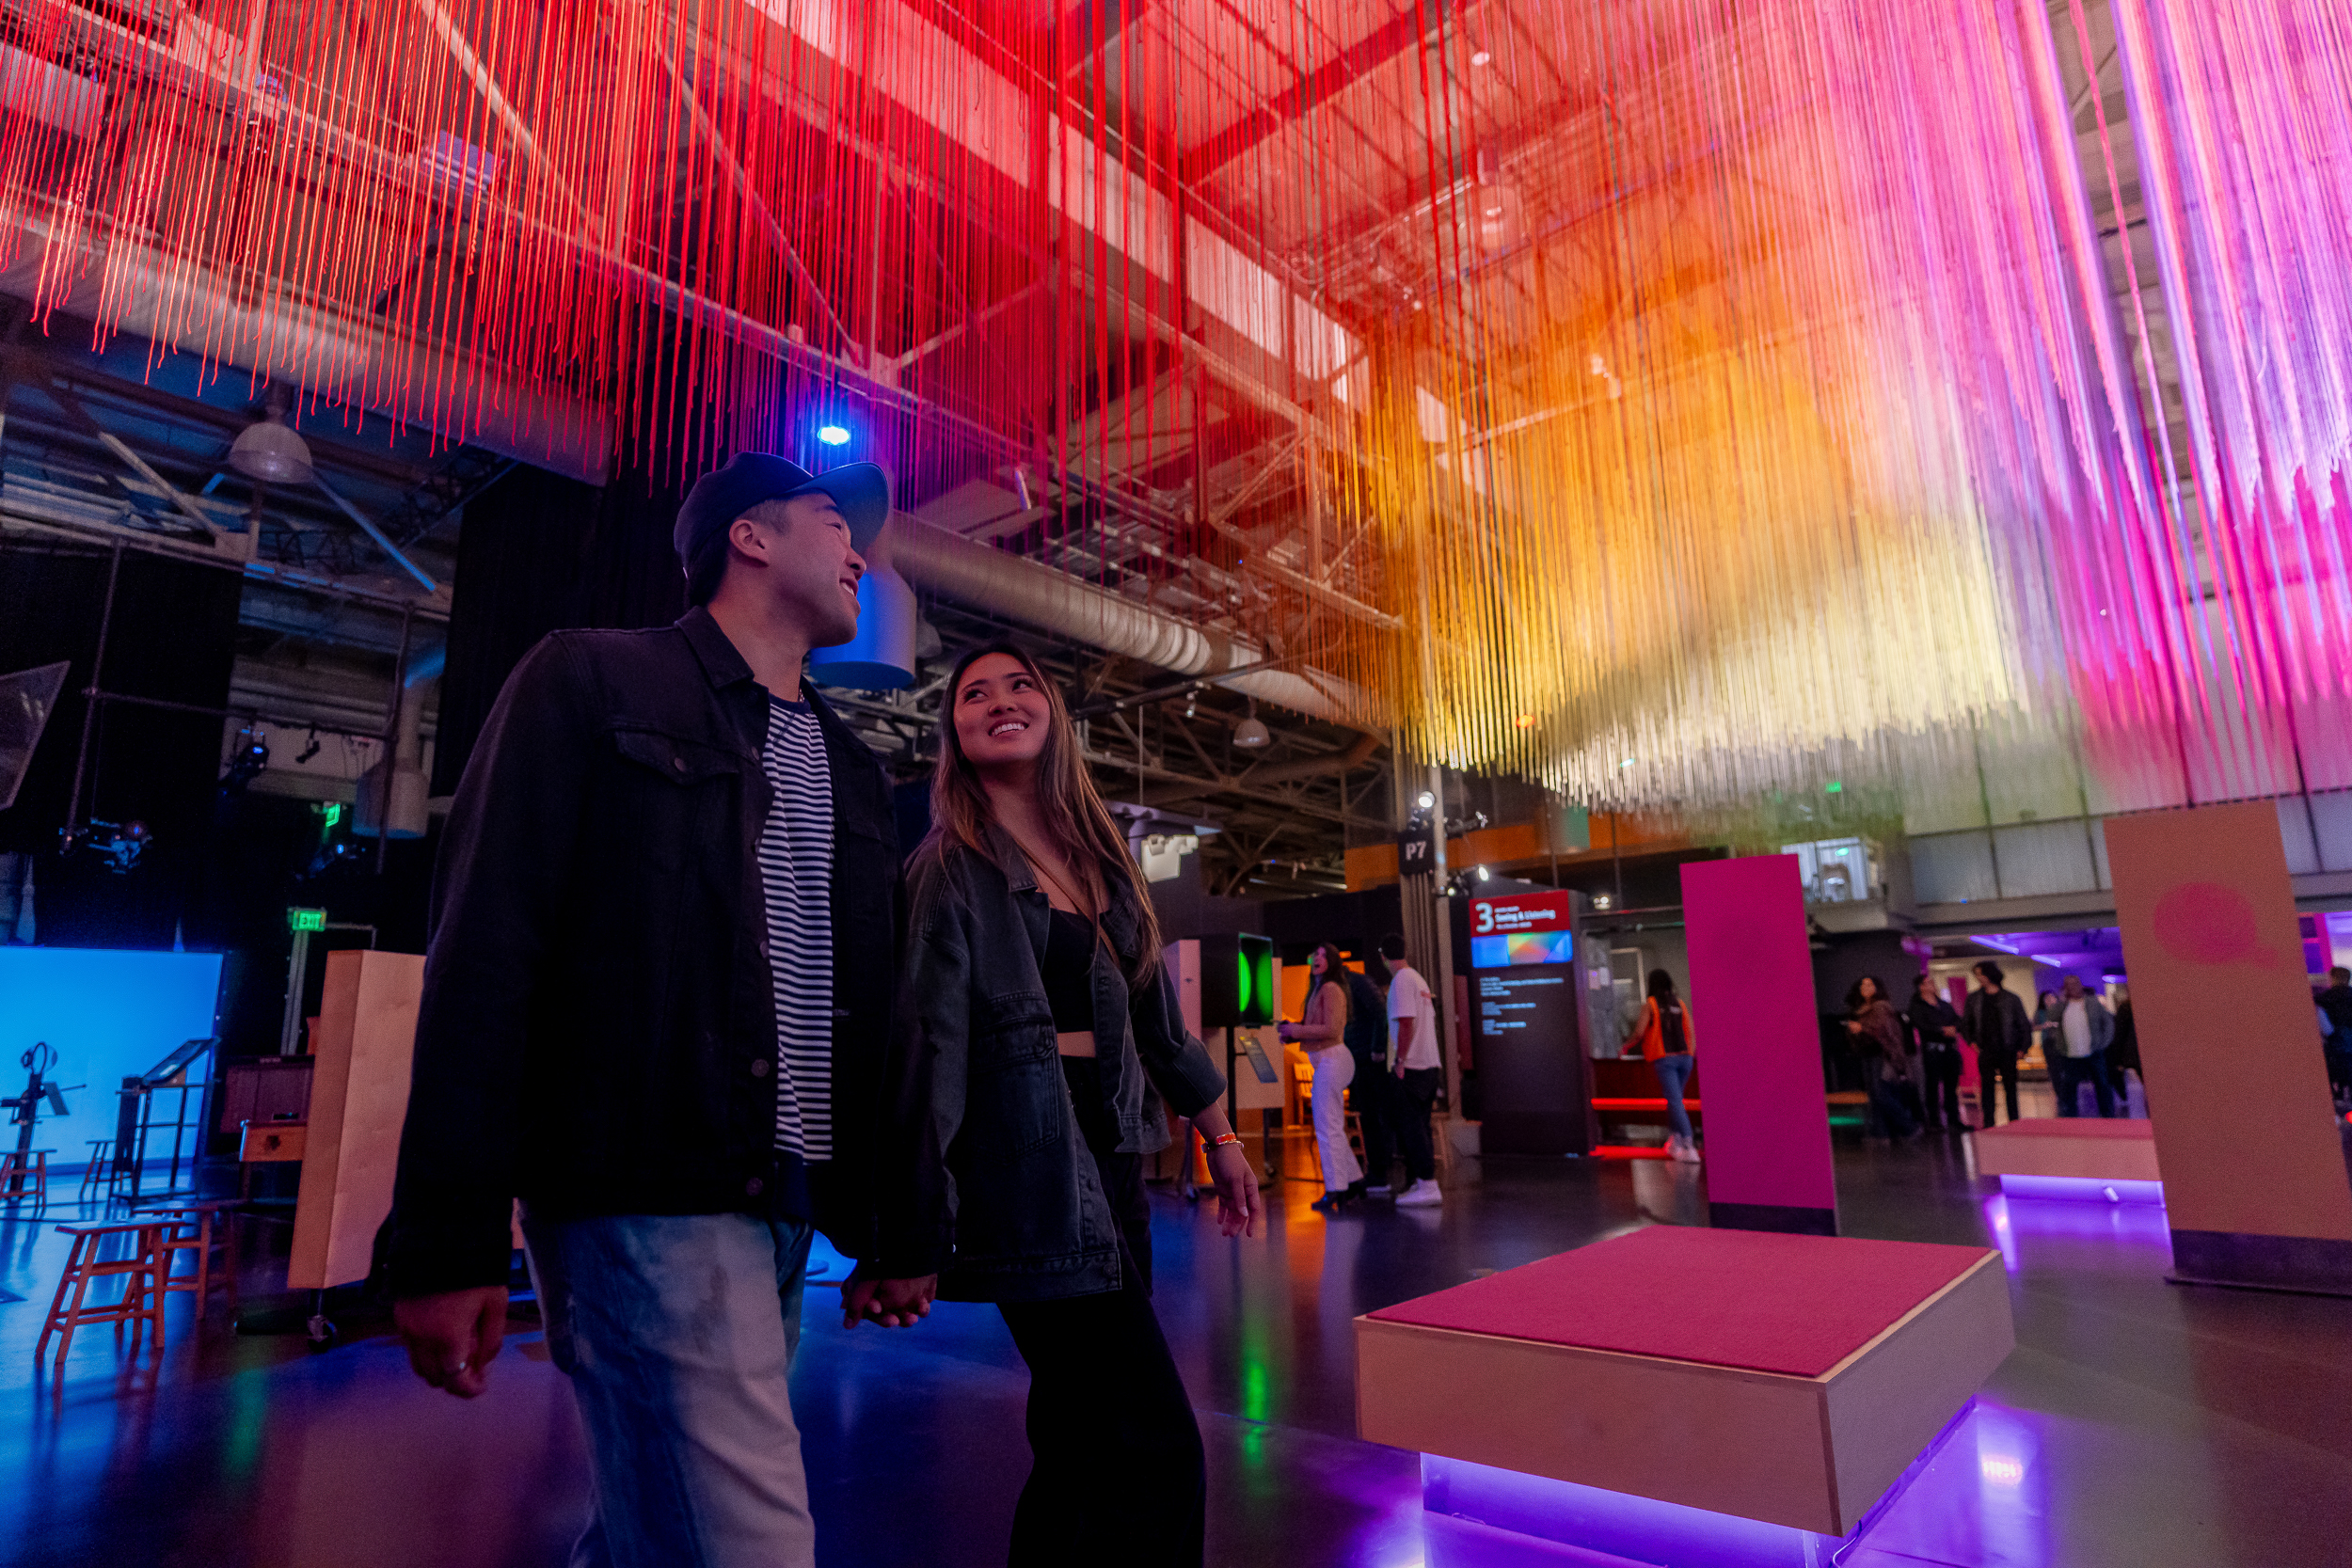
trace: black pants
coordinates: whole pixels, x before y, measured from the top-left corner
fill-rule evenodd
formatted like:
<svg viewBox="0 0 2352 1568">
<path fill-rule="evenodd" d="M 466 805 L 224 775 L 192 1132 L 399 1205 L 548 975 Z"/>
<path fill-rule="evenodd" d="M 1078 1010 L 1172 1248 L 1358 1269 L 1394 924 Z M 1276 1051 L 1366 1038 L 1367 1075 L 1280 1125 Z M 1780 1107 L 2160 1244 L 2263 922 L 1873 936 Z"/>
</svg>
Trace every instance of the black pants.
<svg viewBox="0 0 2352 1568">
<path fill-rule="evenodd" d="M 2051 1073 L 2058 1100 L 2058 1114 L 2067 1118 L 2079 1116 L 2079 1088 L 2085 1083 L 2092 1084 L 2099 1117 L 2112 1117 L 2117 1112 L 2103 1050 L 2079 1058 L 2059 1054 L 2051 1061 Z"/>
<path fill-rule="evenodd" d="M 1885 1079 L 1873 1065 L 1868 1069 L 1872 1073 L 1867 1090 L 1869 1108 L 1874 1114 L 1880 1134 L 1890 1138 L 1907 1138 L 1919 1129 L 1910 1106 L 1909 1085 L 1907 1082 Z"/>
<path fill-rule="evenodd" d="M 1408 1069 L 1399 1077 L 1393 1078 L 1391 1095 L 1396 1121 L 1396 1132 L 1410 1180 L 1435 1180 L 1436 1172 L 1431 1119 L 1434 1101 L 1444 1078 L 1442 1068 Z"/>
<path fill-rule="evenodd" d="M 2019 1069 L 2017 1057 L 2012 1054 L 1997 1054 L 1979 1052 L 1981 1126 L 1991 1127 L 1996 1123 L 1994 1091 L 1996 1079 L 2004 1085 L 2008 1118 L 2012 1122 L 2019 1120 Z"/>
<path fill-rule="evenodd" d="M 1936 1130 L 1946 1126 L 1958 1131 L 1963 1125 L 1958 1091 L 1962 1064 L 1956 1050 L 1923 1053 L 1923 1120 L 1928 1129 Z"/>
<path fill-rule="evenodd" d="M 1000 1310 L 1032 1374 L 1026 1421 L 1034 1465 L 1017 1505 L 1009 1561 L 1017 1568 L 1083 1562 L 1117 1562 L 1199 1568 L 1204 1554 L 1205 1460 L 1190 1402 L 1150 1301 L 1151 1239 L 1140 1156 L 1116 1154 L 1116 1132 L 1093 1058 L 1064 1058 L 1065 1079 L 1121 1234 L 1122 1288 L 1115 1291 L 1039 1302 L 1000 1304 Z"/>
<path fill-rule="evenodd" d="M 1364 1148 L 1364 1168 L 1369 1185 L 1385 1186 L 1390 1183 L 1396 1155 L 1397 1138 L 1393 1123 L 1397 1115 L 1396 1081 L 1378 1057 L 1359 1058 L 1355 1076 L 1348 1089 L 1349 1105 L 1359 1116 Z"/>
</svg>

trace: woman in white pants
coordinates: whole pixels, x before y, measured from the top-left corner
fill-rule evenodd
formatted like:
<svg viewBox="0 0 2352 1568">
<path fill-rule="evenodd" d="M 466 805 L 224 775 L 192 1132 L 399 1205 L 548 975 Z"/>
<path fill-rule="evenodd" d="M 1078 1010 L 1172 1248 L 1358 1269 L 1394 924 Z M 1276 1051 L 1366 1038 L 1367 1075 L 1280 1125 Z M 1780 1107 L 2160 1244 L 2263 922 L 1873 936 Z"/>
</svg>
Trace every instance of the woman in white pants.
<svg viewBox="0 0 2352 1568">
<path fill-rule="evenodd" d="M 1313 1121 L 1326 1191 L 1311 1206 L 1327 1213 L 1363 1196 L 1367 1181 L 1346 1138 L 1344 1092 L 1354 1077 L 1355 1060 L 1343 1042 L 1349 1009 L 1340 954 L 1335 948 L 1327 943 L 1316 948 L 1310 964 L 1311 990 L 1301 1022 L 1279 1024 L 1278 1032 L 1282 1039 L 1301 1043 L 1313 1068 L 1311 1100 Z"/>
</svg>

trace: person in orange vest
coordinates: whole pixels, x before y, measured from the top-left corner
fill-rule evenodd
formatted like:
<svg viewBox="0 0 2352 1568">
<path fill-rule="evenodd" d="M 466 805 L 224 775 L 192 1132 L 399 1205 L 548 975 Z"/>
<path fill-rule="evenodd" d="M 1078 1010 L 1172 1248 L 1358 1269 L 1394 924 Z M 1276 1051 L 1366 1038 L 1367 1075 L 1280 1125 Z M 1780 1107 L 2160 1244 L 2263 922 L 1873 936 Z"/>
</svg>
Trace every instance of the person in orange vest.
<svg viewBox="0 0 2352 1568">
<path fill-rule="evenodd" d="M 1647 983 L 1647 999 L 1633 1039 L 1643 1057 L 1650 1063 L 1661 1085 L 1666 1099 L 1670 1134 L 1669 1158 L 1681 1163 L 1700 1163 L 1692 1128 L 1684 1102 L 1684 1089 L 1694 1069 L 1694 1030 L 1688 1005 L 1678 997 L 1672 975 L 1663 969 L 1651 971 Z"/>
</svg>

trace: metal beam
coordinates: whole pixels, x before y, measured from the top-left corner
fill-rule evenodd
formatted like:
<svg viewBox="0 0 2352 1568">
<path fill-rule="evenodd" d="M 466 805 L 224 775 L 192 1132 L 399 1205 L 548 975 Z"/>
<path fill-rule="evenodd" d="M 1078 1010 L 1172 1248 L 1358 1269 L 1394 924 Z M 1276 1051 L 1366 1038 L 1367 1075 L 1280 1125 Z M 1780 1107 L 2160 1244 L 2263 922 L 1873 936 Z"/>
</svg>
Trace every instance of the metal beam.
<svg viewBox="0 0 2352 1568">
<path fill-rule="evenodd" d="M 739 195 L 799 285 L 805 290 L 844 348 L 854 342 L 853 335 L 835 310 L 774 215 L 754 187 L 748 174 L 671 54 L 656 40 L 652 46 L 667 71 L 674 88 L 700 137 L 727 174 Z"/>
<path fill-rule="evenodd" d="M 1187 186 L 1196 186 L 1242 155 L 1276 135 L 1311 109 L 1343 91 L 1420 44 L 1424 36 L 1420 7 L 1406 9 L 1318 68 L 1304 74 L 1288 91 L 1274 96 L 1247 117 L 1179 157 L 1180 176 Z M 1429 7 L 1438 30 L 1443 31 L 1443 3 Z"/>
</svg>

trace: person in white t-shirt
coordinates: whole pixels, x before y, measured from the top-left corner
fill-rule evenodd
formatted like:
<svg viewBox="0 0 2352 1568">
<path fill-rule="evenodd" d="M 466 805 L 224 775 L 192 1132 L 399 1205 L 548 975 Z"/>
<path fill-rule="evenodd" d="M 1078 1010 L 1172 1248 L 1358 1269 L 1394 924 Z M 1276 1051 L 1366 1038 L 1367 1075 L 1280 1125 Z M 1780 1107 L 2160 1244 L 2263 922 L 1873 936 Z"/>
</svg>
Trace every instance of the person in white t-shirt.
<svg viewBox="0 0 2352 1568">
<path fill-rule="evenodd" d="M 2100 999 L 2089 993 L 2078 977 L 2069 974 L 2056 1010 L 2058 1052 L 2045 1048 L 2060 1117 L 2079 1116 L 2079 1086 L 2087 1080 L 2093 1085 L 2099 1117 L 2111 1118 L 2115 1114 L 2113 1089 L 2107 1073 L 2106 1053 L 2114 1034 L 2113 1019 Z"/>
<path fill-rule="evenodd" d="M 1395 1200 L 1399 1206 L 1428 1206 L 1442 1203 L 1442 1193 L 1436 1180 L 1430 1113 L 1443 1075 L 1433 994 L 1421 974 L 1406 963 L 1406 946 L 1401 934 L 1384 938 L 1380 949 L 1392 973 L 1387 1006 L 1391 1028 L 1389 1068 L 1399 1090 L 1392 1098 L 1392 1114 L 1410 1184 Z"/>
</svg>

